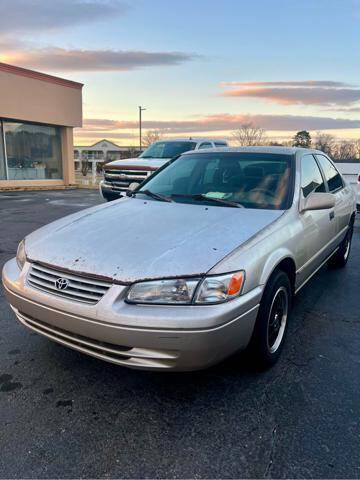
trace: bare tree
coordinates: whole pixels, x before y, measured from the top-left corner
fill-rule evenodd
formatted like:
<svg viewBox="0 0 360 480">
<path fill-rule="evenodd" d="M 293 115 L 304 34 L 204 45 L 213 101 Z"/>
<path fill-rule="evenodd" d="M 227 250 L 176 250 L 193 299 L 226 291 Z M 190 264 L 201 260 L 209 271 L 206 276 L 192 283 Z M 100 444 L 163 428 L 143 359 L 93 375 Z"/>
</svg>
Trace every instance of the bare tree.
<svg viewBox="0 0 360 480">
<path fill-rule="evenodd" d="M 155 142 L 160 140 L 164 138 L 164 133 L 160 130 L 147 130 L 147 131 L 142 140 L 142 144 L 145 148 L 149 146 Z"/>
<path fill-rule="evenodd" d="M 354 142 L 354 147 L 356 155 L 356 157 L 359 161 L 360 159 L 360 139 L 359 139 Z"/>
<path fill-rule="evenodd" d="M 236 144 L 240 146 L 248 146 L 263 145 L 265 141 L 266 135 L 265 130 L 257 126 L 250 122 L 248 123 L 244 123 L 240 125 L 238 129 L 237 129 L 232 132 L 232 136 Z"/>
<path fill-rule="evenodd" d="M 323 133 L 325 132 L 318 131 L 317 133 L 316 131 L 316 136 L 314 142 L 314 148 L 320 150 L 329 155 L 332 155 L 335 143 L 335 137 L 329 134 Z"/>
<path fill-rule="evenodd" d="M 83 151 L 82 153 L 81 162 L 81 171 L 83 176 L 87 176 L 87 173 L 88 175 L 90 164 L 89 166 L 88 156 L 87 152 Z"/>
<path fill-rule="evenodd" d="M 343 141 L 336 143 L 333 148 L 333 152 L 332 153 L 335 160 L 339 162 L 354 161 L 355 158 L 356 160 L 357 155 L 357 151 L 356 144 L 350 141 L 343 140 Z"/>
</svg>

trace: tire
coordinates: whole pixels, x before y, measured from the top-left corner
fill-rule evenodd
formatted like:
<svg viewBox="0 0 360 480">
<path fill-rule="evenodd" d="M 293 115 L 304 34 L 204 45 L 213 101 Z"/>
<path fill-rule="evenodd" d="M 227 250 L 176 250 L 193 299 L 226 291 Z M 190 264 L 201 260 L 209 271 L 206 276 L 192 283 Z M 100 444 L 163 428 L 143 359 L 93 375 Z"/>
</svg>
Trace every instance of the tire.
<svg viewBox="0 0 360 480">
<path fill-rule="evenodd" d="M 351 224 L 345 237 L 341 243 L 336 253 L 329 259 L 328 265 L 332 268 L 343 268 L 347 264 L 350 253 L 353 233 L 353 225 Z"/>
<path fill-rule="evenodd" d="M 256 368 L 263 370 L 269 368 L 277 362 L 282 350 L 286 333 L 289 315 L 292 303 L 292 290 L 289 278 L 285 272 L 278 270 L 272 274 L 266 286 L 261 302 L 253 333 L 248 350 Z"/>
</svg>

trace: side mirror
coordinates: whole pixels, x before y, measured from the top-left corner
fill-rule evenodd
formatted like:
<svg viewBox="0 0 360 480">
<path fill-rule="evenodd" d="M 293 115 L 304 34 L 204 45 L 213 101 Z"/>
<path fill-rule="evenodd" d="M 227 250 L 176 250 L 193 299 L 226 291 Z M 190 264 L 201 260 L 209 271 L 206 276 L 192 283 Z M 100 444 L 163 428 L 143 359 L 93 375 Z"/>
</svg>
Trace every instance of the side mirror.
<svg viewBox="0 0 360 480">
<path fill-rule="evenodd" d="M 307 211 L 316 210 L 321 210 L 333 208 L 335 205 L 335 196 L 330 193 L 320 193 L 312 192 L 307 198 L 302 200 L 302 205 L 299 212 Z"/>
<path fill-rule="evenodd" d="M 139 187 L 140 183 L 136 182 L 132 182 L 128 187 L 128 190 L 133 191 L 137 188 Z"/>
<path fill-rule="evenodd" d="M 132 192 L 137 189 L 140 185 L 141 184 L 137 182 L 133 182 L 128 186 L 128 190 L 126 191 L 126 195 L 127 197 L 131 197 L 132 196 Z"/>
</svg>

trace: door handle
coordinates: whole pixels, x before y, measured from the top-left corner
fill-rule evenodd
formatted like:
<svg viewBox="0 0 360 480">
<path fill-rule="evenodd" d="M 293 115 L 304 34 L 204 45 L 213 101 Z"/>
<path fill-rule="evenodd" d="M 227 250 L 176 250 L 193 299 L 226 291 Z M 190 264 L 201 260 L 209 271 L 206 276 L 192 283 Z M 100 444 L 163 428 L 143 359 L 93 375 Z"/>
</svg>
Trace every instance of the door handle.
<svg viewBox="0 0 360 480">
<path fill-rule="evenodd" d="M 330 221 L 331 219 L 332 221 L 335 217 L 335 212 L 333 211 L 332 210 L 329 214 Z"/>
</svg>

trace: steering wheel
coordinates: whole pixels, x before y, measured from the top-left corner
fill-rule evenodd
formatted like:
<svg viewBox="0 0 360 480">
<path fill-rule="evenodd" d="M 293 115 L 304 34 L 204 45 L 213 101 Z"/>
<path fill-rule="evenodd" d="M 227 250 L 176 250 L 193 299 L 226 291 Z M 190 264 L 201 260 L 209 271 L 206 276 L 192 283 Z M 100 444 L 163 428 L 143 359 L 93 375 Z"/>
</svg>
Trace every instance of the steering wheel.
<svg viewBox="0 0 360 480">
<path fill-rule="evenodd" d="M 275 193 L 269 190 L 262 188 L 255 188 L 251 190 L 250 189 L 249 193 L 253 193 L 256 192 L 261 193 L 272 198 L 274 198 L 276 196 Z"/>
</svg>

